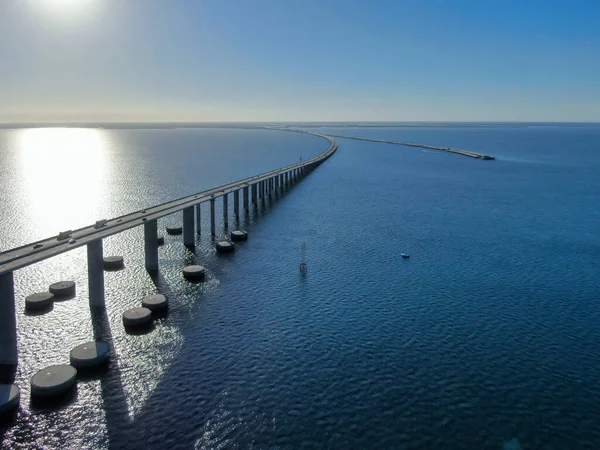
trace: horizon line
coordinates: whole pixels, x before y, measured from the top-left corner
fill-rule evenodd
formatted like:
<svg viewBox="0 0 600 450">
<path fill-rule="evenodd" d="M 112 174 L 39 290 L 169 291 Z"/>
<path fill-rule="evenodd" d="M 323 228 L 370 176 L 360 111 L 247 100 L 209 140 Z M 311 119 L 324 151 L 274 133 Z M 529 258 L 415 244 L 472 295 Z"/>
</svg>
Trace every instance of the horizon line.
<svg viewBox="0 0 600 450">
<path fill-rule="evenodd" d="M 389 124 L 551 124 L 555 125 L 566 124 L 575 124 L 600 125 L 600 121 L 514 121 L 502 120 L 496 121 L 464 120 L 452 120 L 448 121 L 438 120 L 393 121 L 387 120 L 380 121 L 376 120 L 343 120 L 339 121 L 331 120 L 326 120 L 322 121 L 314 120 L 280 121 L 282 120 L 270 121 L 265 120 L 257 121 L 212 121 L 209 120 L 205 121 L 39 121 L 17 122 L 0 122 L 0 127 L 51 126 L 63 126 L 67 127 L 80 126 L 100 126 L 123 125 L 214 125 L 218 124 L 229 125 L 238 125 L 249 124 L 256 125 L 279 124 Z"/>
</svg>

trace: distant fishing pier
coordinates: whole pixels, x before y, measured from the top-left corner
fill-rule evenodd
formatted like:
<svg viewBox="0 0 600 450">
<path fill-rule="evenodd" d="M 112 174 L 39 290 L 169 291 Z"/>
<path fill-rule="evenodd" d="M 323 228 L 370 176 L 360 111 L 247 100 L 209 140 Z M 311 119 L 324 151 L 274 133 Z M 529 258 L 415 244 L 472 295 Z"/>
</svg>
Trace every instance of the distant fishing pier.
<svg viewBox="0 0 600 450">
<path fill-rule="evenodd" d="M 398 141 L 384 140 L 356 137 L 337 135 L 329 135 L 335 138 L 363 141 L 382 143 L 405 146 L 422 148 L 431 150 L 448 152 L 470 157 L 473 158 L 487 160 L 494 160 L 495 158 L 489 155 L 470 151 L 447 147 L 443 147 L 420 144 L 410 143 Z"/>
</svg>

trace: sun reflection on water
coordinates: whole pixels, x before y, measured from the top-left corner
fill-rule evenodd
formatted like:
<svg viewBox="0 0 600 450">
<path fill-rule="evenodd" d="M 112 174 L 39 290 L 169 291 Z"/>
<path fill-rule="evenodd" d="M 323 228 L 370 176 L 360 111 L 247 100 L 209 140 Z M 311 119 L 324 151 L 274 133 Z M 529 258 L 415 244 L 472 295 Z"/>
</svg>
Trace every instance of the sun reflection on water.
<svg viewBox="0 0 600 450">
<path fill-rule="evenodd" d="M 23 211 L 29 214 L 31 220 L 41 228 L 44 236 L 52 235 L 62 230 L 79 228 L 98 220 L 104 198 L 109 166 L 108 159 L 108 139 L 104 130 L 76 128 L 39 128 L 22 130 L 17 135 L 16 147 L 19 155 L 21 174 L 27 204 L 23 206 Z"/>
</svg>

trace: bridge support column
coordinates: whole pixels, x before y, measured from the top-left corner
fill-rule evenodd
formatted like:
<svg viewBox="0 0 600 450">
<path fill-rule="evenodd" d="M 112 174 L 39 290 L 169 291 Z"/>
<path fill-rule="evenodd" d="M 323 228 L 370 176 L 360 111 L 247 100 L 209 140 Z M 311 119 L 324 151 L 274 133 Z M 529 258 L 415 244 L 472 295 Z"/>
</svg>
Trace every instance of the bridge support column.
<svg viewBox="0 0 600 450">
<path fill-rule="evenodd" d="M 103 246 L 102 239 L 98 239 L 87 244 L 88 279 L 88 285 L 89 303 L 90 307 L 98 307 L 105 308 L 104 272 L 103 257 Z M 156 240 L 154 245 L 157 245 Z"/>
<path fill-rule="evenodd" d="M 192 247 L 195 245 L 194 226 L 194 206 L 189 206 L 183 210 L 183 241 L 185 246 Z"/>
<path fill-rule="evenodd" d="M 223 217 L 224 229 L 227 230 L 228 228 L 228 195 L 226 192 L 223 196 Z"/>
<path fill-rule="evenodd" d="M 17 336 L 15 307 L 14 284 L 13 272 L 10 272 L 0 275 L 0 365 L 13 366 L 18 365 L 18 359 Z"/>
<path fill-rule="evenodd" d="M 199 204 L 195 205 L 196 213 L 196 231 L 198 235 L 201 235 L 201 203 L 197 203 Z"/>
<path fill-rule="evenodd" d="M 235 190 L 237 191 L 234 191 L 234 214 L 236 222 L 237 224 L 239 221 L 239 190 Z"/>
<path fill-rule="evenodd" d="M 152 221 L 144 223 L 144 230 L 145 252 L 145 266 L 147 270 L 151 272 L 158 270 L 158 240 L 157 221 L 153 219 Z"/>
<path fill-rule="evenodd" d="M 211 197 L 210 202 L 211 224 L 211 236 L 214 237 L 215 235 L 215 199 Z"/>
<path fill-rule="evenodd" d="M 255 205 L 256 205 L 257 201 L 257 186 L 256 184 L 252 184 L 251 186 L 252 192 L 252 204 Z"/>
<path fill-rule="evenodd" d="M 244 208 L 245 212 L 248 212 L 249 208 L 249 186 L 245 186 L 243 189 L 243 200 Z"/>
</svg>

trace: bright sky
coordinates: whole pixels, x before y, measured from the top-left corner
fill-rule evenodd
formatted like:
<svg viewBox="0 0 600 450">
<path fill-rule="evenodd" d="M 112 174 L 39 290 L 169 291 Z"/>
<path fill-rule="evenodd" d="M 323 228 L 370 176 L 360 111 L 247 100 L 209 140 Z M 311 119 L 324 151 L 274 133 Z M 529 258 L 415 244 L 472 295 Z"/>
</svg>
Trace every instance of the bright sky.
<svg viewBox="0 0 600 450">
<path fill-rule="evenodd" d="M 199 0 L 0 0 L 0 122 L 79 121 L 427 121 L 600 121 L 600 0 Z"/>
</svg>

